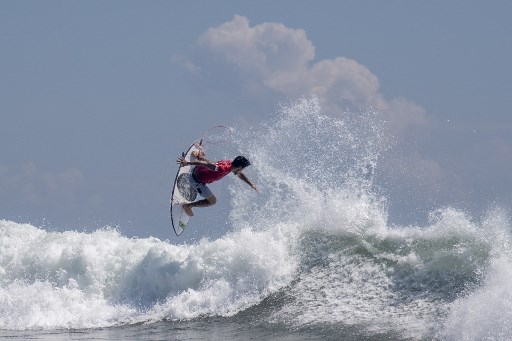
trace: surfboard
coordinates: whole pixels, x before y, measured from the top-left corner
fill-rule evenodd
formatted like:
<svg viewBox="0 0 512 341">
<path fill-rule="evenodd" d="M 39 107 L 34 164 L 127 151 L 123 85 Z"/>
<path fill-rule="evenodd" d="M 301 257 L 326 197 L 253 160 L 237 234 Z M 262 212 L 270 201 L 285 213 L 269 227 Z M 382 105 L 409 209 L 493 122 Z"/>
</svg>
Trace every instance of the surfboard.
<svg viewBox="0 0 512 341">
<path fill-rule="evenodd" d="M 187 228 L 190 218 L 183 209 L 182 204 L 189 203 L 195 201 L 198 192 L 190 186 L 190 177 L 194 166 L 186 165 L 188 166 L 180 166 L 174 181 L 174 183 L 170 200 L 170 210 L 172 226 L 177 236 L 180 236 L 183 231 Z M 200 143 L 194 142 L 183 155 L 187 161 L 191 161 L 192 156 L 192 152 L 201 150 L 202 147 Z"/>
</svg>

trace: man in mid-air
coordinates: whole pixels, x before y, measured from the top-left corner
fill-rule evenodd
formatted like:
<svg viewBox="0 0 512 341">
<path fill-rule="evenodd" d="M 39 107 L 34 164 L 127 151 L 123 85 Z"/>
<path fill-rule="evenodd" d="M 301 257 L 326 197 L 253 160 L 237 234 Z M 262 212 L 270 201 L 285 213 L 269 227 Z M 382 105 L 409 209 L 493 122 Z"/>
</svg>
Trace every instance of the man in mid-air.
<svg viewBox="0 0 512 341">
<path fill-rule="evenodd" d="M 233 161 L 229 160 L 222 160 L 213 163 L 205 158 L 205 153 L 201 150 L 192 152 L 197 161 L 188 161 L 182 156 L 176 162 L 182 166 L 192 165 L 196 167 L 192 170 L 190 182 L 191 187 L 197 191 L 204 199 L 183 205 L 184 210 L 188 216 L 193 216 L 192 208 L 197 207 L 207 207 L 216 204 L 216 198 L 206 184 L 220 180 L 231 172 L 233 173 L 259 193 L 259 189 L 246 177 L 242 170 L 251 164 L 244 156 L 237 156 Z"/>
</svg>

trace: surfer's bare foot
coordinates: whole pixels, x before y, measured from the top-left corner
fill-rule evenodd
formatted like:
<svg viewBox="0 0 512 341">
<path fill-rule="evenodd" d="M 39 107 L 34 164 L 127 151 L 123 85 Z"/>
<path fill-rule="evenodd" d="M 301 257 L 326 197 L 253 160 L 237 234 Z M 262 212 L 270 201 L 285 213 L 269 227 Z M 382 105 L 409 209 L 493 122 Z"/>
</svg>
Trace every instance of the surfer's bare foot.
<svg viewBox="0 0 512 341">
<path fill-rule="evenodd" d="M 187 215 L 191 217 L 192 216 L 194 215 L 191 207 L 189 207 L 189 204 L 184 204 L 182 205 L 183 209 Z"/>
</svg>

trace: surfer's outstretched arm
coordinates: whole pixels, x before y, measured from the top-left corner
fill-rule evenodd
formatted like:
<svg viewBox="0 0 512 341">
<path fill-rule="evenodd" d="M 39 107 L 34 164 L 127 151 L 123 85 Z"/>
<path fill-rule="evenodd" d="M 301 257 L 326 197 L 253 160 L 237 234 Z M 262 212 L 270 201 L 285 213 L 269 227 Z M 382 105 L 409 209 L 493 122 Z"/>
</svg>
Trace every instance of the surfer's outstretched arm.
<svg viewBox="0 0 512 341">
<path fill-rule="evenodd" d="M 260 191 L 256 186 L 256 185 L 251 182 L 248 178 L 242 171 L 239 171 L 236 173 L 237 177 L 238 177 L 250 186 L 251 186 L 251 188 L 255 190 L 259 193 L 260 193 Z"/>
</svg>

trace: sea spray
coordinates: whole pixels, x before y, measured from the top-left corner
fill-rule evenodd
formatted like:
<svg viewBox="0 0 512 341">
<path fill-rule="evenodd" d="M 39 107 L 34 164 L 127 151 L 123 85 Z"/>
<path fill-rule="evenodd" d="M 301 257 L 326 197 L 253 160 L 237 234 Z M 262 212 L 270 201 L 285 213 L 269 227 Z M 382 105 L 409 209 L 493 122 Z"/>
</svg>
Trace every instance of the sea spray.
<svg viewBox="0 0 512 341">
<path fill-rule="evenodd" d="M 380 154 L 389 147 L 384 142 L 382 124 L 377 117 L 377 113 L 371 110 L 339 115 L 328 115 L 322 111 L 319 98 L 303 98 L 297 101 L 281 106 L 275 116 L 248 132 L 235 134 L 234 139 L 238 142 L 239 148 L 253 160 L 253 168 L 251 172 L 257 174 L 263 191 L 261 195 L 248 194 L 240 190 L 239 184 L 231 186 L 232 202 L 231 219 L 233 228 L 246 225 L 249 221 L 263 229 L 270 223 L 292 220 L 302 222 L 313 217 L 323 219 L 322 207 L 338 202 L 330 197 L 342 197 L 354 212 L 340 211 L 349 215 L 367 214 L 382 217 L 385 213 L 383 197 L 379 197 L 373 185 L 374 174 Z M 355 202 L 366 207 L 354 207 Z M 380 211 L 374 214 L 369 212 L 376 210 Z"/>
</svg>

